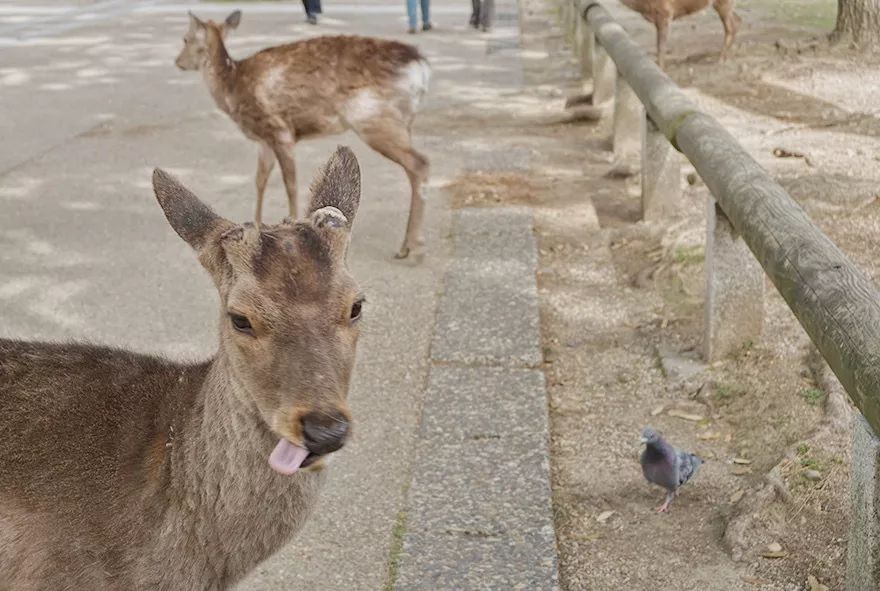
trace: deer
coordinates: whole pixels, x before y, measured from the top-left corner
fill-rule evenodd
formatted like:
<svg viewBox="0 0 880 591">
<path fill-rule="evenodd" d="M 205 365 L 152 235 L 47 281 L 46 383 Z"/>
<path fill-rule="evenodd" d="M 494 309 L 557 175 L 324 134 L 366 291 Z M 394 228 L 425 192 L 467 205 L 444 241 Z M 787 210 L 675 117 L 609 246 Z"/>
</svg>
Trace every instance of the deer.
<svg viewBox="0 0 880 591">
<path fill-rule="evenodd" d="M 658 66 L 664 68 L 667 38 L 671 22 L 676 19 L 687 16 L 705 9 L 711 5 L 721 18 L 724 30 L 724 40 L 720 56 L 721 61 L 726 59 L 726 55 L 734 41 L 741 19 L 734 11 L 736 0 L 620 0 L 622 4 L 633 10 L 638 12 L 647 20 L 653 23 L 656 29 L 657 55 Z"/>
<path fill-rule="evenodd" d="M 365 299 L 345 264 L 351 228 L 360 200 L 360 168 L 352 151 L 338 148 L 312 186 L 307 218 L 270 225 L 236 224 L 219 216 L 172 176 L 158 169 L 153 174 L 154 193 L 172 229 L 191 246 L 219 293 L 219 345 L 216 353 L 205 361 L 188 363 L 97 345 L 0 340 L 0 589 L 22 591 L 55 590 L 225 590 L 293 537 L 305 523 L 322 489 L 328 458 L 346 443 L 352 422 L 347 400 Z"/>
<path fill-rule="evenodd" d="M 290 217 L 297 216 L 297 192 L 294 147 L 298 141 L 352 130 L 374 150 L 404 168 L 411 187 L 410 209 L 404 241 L 395 258 L 404 259 L 412 253 L 419 260 L 423 255 L 424 240 L 421 233 L 425 204 L 420 190 L 429 173 L 429 160 L 413 147 L 411 129 L 417 110 L 427 92 L 431 74 L 429 63 L 414 46 L 398 42 L 358 36 L 322 36 L 264 49 L 242 60 L 234 60 L 226 50 L 225 40 L 229 32 L 239 27 L 242 13 L 236 9 L 223 22 L 203 21 L 190 12 L 188 29 L 183 38 L 183 47 L 174 63 L 183 71 L 199 71 L 217 107 L 228 115 L 246 137 L 259 145 L 257 168 L 255 224 L 261 223 L 265 189 L 277 159 L 287 195 Z"/>
</svg>

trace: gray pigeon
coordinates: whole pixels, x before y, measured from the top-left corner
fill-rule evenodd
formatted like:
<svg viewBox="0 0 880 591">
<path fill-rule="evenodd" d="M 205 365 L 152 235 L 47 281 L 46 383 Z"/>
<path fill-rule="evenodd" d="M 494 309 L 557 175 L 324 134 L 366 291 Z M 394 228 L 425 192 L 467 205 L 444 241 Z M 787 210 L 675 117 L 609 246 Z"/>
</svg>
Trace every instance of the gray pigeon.
<svg viewBox="0 0 880 591">
<path fill-rule="evenodd" d="M 660 512 L 666 512 L 680 487 L 691 479 L 697 472 L 703 460 L 695 455 L 675 448 L 665 440 L 653 428 L 645 428 L 642 433 L 641 440 L 646 446 L 640 457 L 640 461 L 645 478 L 651 483 L 664 487 L 668 491 L 665 501 L 656 511 Z"/>
</svg>

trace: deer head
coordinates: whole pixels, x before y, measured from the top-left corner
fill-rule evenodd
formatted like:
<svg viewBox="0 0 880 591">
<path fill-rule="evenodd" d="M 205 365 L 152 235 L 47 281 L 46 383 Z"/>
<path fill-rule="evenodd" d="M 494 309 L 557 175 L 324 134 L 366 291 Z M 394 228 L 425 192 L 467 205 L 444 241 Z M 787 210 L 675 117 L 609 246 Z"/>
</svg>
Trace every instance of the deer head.
<svg viewBox="0 0 880 591">
<path fill-rule="evenodd" d="M 308 219 L 296 223 L 288 219 L 277 225 L 235 224 L 217 215 L 175 179 L 157 168 L 153 177 L 154 190 L 171 226 L 196 252 L 201 263 L 211 276 L 220 295 L 220 346 L 217 359 L 226 364 L 229 385 L 246 408 L 255 410 L 279 441 L 268 462 L 275 470 L 289 475 L 343 446 L 349 430 L 350 414 L 346 402 L 359 332 L 364 298 L 345 266 L 351 227 L 360 199 L 360 172 L 356 158 L 348 148 L 339 147 L 313 185 Z"/>
<path fill-rule="evenodd" d="M 222 44 L 230 30 L 237 28 L 241 20 L 241 11 L 235 10 L 220 24 L 210 21 L 204 22 L 189 11 L 190 24 L 189 29 L 183 38 L 183 47 L 174 64 L 182 70 L 200 70 L 204 65 L 206 60 L 212 55 L 218 44 Z"/>
</svg>

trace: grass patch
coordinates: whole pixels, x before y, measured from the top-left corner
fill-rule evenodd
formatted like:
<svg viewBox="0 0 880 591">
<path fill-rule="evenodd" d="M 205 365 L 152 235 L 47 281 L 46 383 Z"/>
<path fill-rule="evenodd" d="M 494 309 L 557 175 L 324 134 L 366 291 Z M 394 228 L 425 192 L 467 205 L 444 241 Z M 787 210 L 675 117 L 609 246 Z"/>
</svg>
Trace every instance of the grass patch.
<svg viewBox="0 0 880 591">
<path fill-rule="evenodd" d="M 825 393 L 821 389 L 815 388 L 809 388 L 803 390 L 799 393 L 802 398 L 809 404 L 813 406 L 819 405 L 823 401 L 825 397 Z"/>
<path fill-rule="evenodd" d="M 675 262 L 686 265 L 691 264 L 697 264 L 702 263 L 705 259 L 705 253 L 704 246 L 698 246 L 684 247 L 677 248 L 673 255 Z"/>
<path fill-rule="evenodd" d="M 837 9 L 837 0 L 738 0 L 737 8 L 750 9 L 762 12 L 781 22 L 826 29 L 830 31 L 836 23 Z"/>
<path fill-rule="evenodd" d="M 400 563 L 400 557 L 403 546 L 403 541 L 406 530 L 407 518 L 407 511 L 401 510 L 398 514 L 397 518 L 392 529 L 392 539 L 388 562 L 388 572 L 385 585 L 383 587 L 383 591 L 393 591 L 398 575 Z"/>
<path fill-rule="evenodd" d="M 716 388 L 715 392 L 718 397 L 723 400 L 729 400 L 740 396 L 746 393 L 746 388 L 740 384 L 730 383 L 720 383 Z"/>
</svg>

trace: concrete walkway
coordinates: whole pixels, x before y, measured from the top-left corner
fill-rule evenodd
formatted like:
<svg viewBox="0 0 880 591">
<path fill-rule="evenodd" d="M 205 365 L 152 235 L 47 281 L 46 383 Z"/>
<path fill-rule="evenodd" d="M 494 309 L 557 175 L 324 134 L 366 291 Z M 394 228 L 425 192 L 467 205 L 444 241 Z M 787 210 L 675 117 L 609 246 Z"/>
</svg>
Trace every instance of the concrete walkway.
<svg viewBox="0 0 880 591">
<path fill-rule="evenodd" d="M 390 585 L 389 575 L 399 563 L 401 589 L 553 588 L 556 571 L 546 458 L 546 411 L 539 362 L 532 226 L 523 211 L 460 214 L 453 226 L 442 186 L 504 146 L 484 146 L 479 129 L 455 126 L 456 113 L 467 108 L 502 114 L 505 100 L 521 86 L 514 7 L 499 6 L 499 28 L 488 36 L 468 30 L 469 4 L 452 0 L 434 5 L 435 33 L 407 37 L 403 3 L 330 4 L 319 28 L 305 26 L 298 3 L 245 3 L 243 23 L 230 41 L 230 52 L 237 58 L 265 46 L 317 34 L 354 33 L 395 37 L 418 44 L 433 63 L 434 79 L 429 101 L 416 123 L 415 140 L 433 163 L 426 225 L 430 254 L 421 267 L 390 260 L 403 235 L 408 197 L 403 172 L 348 134 L 296 146 L 301 193 L 337 143 L 352 145 L 362 165 L 364 191 L 350 258 L 355 274 L 366 289 L 369 305 L 351 397 L 356 424 L 354 441 L 334 460 L 324 500 L 302 535 L 239 586 L 248 590 L 292 589 L 377 590 Z M 199 75 L 177 71 L 172 64 L 187 24 L 186 9 L 217 19 L 238 6 L 228 3 L 183 5 L 152 0 L 0 3 L 0 44 L 5 58 L 0 70 L 0 152 L 0 303 L 6 336 L 33 339 L 85 339 L 175 356 L 204 357 L 216 348 L 216 295 L 188 248 L 171 232 L 153 198 L 149 182 L 153 166 L 168 168 L 223 215 L 243 221 L 252 217 L 256 150 L 213 105 Z M 277 171 L 268 188 L 265 218 L 280 219 L 286 212 Z M 479 401 L 510 406 L 478 425 Z M 451 250 L 450 232 L 457 248 L 485 245 L 483 259 Z M 476 446 L 468 461 L 457 462 L 460 445 Z M 456 562 L 459 551 L 480 563 L 478 568 Z M 493 322 L 495 310 L 513 314 L 504 325 Z M 495 243 L 480 233 L 498 227 Z M 504 467 L 523 453 L 516 470 Z M 474 278 L 486 262 L 491 273 Z M 445 514 L 431 513 L 446 502 Z M 446 538 L 436 526 L 453 530 Z M 443 576 L 424 583 L 432 572 Z"/>
</svg>

